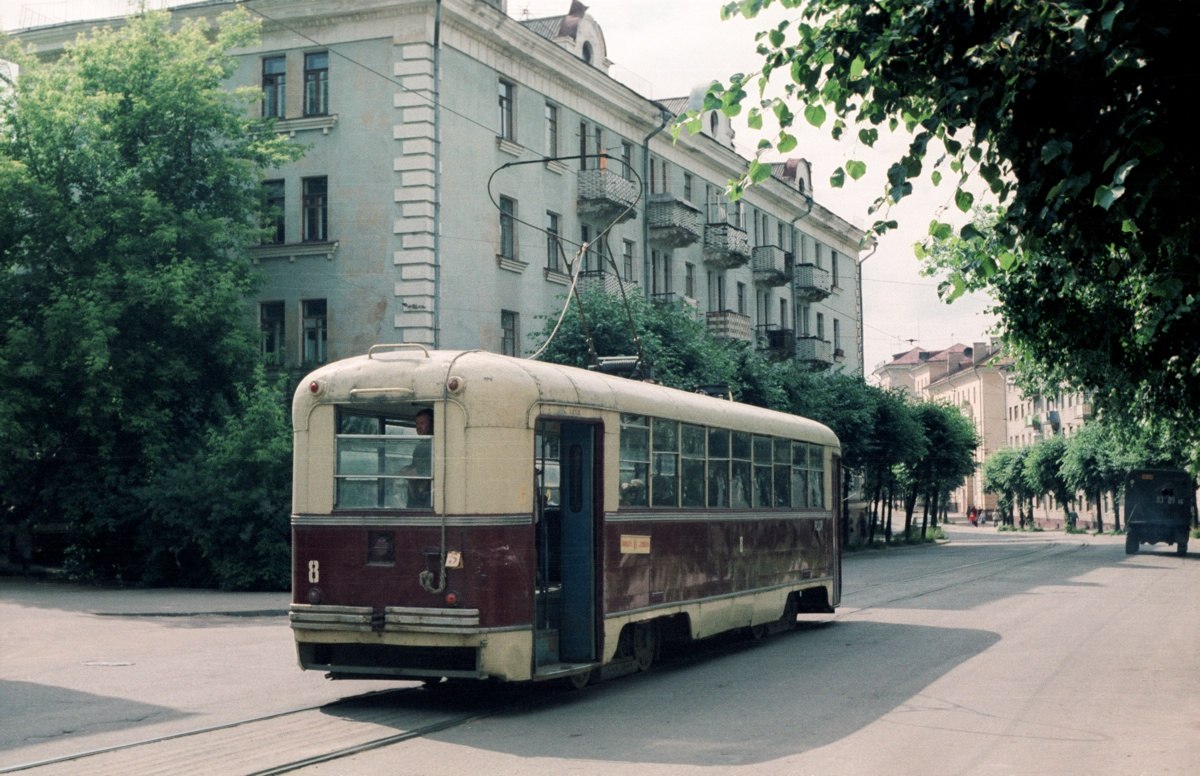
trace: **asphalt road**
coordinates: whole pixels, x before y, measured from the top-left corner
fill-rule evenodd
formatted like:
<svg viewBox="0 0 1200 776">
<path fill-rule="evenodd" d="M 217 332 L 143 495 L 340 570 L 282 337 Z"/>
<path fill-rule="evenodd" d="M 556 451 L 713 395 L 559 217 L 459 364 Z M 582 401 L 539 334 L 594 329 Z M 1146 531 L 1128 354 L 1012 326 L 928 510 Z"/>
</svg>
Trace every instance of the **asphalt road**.
<svg viewBox="0 0 1200 776">
<path fill-rule="evenodd" d="M 397 742 L 299 771 L 326 774 L 727 774 L 1191 774 L 1200 762 L 1200 553 L 1181 559 L 1163 545 L 1126 557 L 1120 537 L 998 534 L 992 529 L 951 528 L 948 545 L 848 555 L 842 608 L 835 616 L 803 617 L 801 629 L 757 642 L 724 638 L 670 654 L 653 671 L 571 693 L 534 691 L 437 694 L 402 683 L 331 683 L 296 668 L 285 617 L 286 595 L 236 595 L 171 591 L 98 591 L 0 578 L 0 770 L 42 761 L 27 773 L 251 773 L 306 749 L 320 750 L 391 734 Z M 49 763 L 62 756 L 306 708 L 307 712 L 86 758 Z M 399 689 L 331 706 L 330 700 L 386 688 Z"/>
</svg>

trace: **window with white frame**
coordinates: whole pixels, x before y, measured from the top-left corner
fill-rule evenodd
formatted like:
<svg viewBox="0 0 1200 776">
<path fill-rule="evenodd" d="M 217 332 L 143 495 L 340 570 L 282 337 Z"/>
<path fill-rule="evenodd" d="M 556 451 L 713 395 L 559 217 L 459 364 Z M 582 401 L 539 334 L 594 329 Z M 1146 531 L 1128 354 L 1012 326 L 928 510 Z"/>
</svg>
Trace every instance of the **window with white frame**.
<svg viewBox="0 0 1200 776">
<path fill-rule="evenodd" d="M 260 353 L 264 363 L 274 366 L 279 366 L 283 364 L 285 359 L 284 346 L 284 330 L 285 322 L 283 301 L 260 302 Z"/>
<path fill-rule="evenodd" d="M 561 250 L 560 221 L 559 214 L 547 210 L 545 228 L 547 243 L 546 269 L 559 273 L 562 269 L 560 254 Z"/>
<path fill-rule="evenodd" d="M 552 103 L 547 102 L 545 105 L 545 155 L 550 158 L 556 158 L 559 154 L 559 129 L 558 106 Z"/>
<path fill-rule="evenodd" d="M 499 237 L 498 255 L 506 259 L 516 259 L 517 251 L 516 230 L 517 204 L 516 200 L 502 195 L 499 199 Z"/>
<path fill-rule="evenodd" d="M 499 115 L 498 136 L 503 139 L 515 142 L 515 92 L 516 88 L 514 84 L 501 78 L 498 82 L 498 101 Z"/>
<path fill-rule="evenodd" d="M 507 310 L 501 310 L 501 354 L 518 357 L 519 335 L 519 313 Z"/>
<path fill-rule="evenodd" d="M 286 57 L 282 55 L 264 57 L 262 61 L 262 86 L 263 96 L 262 113 L 263 117 L 281 119 L 286 117 Z"/>
<path fill-rule="evenodd" d="M 302 179 L 302 239 L 306 242 L 324 242 L 329 240 L 328 217 L 328 182 L 325 176 L 306 178 Z"/>
<path fill-rule="evenodd" d="M 314 299 L 302 301 L 302 353 L 304 363 L 325 363 L 327 359 L 327 303 L 325 299 Z"/>
<path fill-rule="evenodd" d="M 313 52 L 305 55 L 304 88 L 305 88 L 304 115 L 308 116 L 329 115 L 329 57 L 328 52 Z"/>
<path fill-rule="evenodd" d="M 286 210 L 285 187 L 283 180 L 268 180 L 263 182 L 263 195 L 265 208 L 263 225 L 264 229 L 263 244 L 281 244 L 285 242 L 286 236 Z"/>
</svg>

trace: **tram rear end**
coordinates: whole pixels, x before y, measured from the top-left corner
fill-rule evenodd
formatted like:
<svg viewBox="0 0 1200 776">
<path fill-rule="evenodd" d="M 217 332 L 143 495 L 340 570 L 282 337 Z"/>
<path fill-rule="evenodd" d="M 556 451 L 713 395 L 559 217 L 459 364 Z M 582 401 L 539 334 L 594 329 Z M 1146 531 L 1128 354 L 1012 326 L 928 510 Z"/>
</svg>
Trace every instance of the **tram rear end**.
<svg viewBox="0 0 1200 776">
<path fill-rule="evenodd" d="M 497 511 L 484 515 L 472 510 L 458 482 L 462 445 L 507 447 L 522 430 L 480 424 L 468 431 L 463 409 L 453 393 L 464 384 L 463 376 L 451 376 L 452 358 L 415 351 L 384 351 L 331 365 L 313 373 L 301 384 L 294 399 L 295 461 L 293 504 L 293 601 L 289 615 L 302 668 L 324 671 L 332 678 L 529 678 L 528 633 L 532 618 L 530 513 L 513 508 L 523 494 L 496 495 Z M 513 470 L 520 462 L 497 460 L 495 476 L 506 482 L 533 482 L 531 473 Z M 432 429 L 420 428 L 427 418 L 432 411 Z M 475 484 L 486 489 L 486 477 Z"/>
</svg>

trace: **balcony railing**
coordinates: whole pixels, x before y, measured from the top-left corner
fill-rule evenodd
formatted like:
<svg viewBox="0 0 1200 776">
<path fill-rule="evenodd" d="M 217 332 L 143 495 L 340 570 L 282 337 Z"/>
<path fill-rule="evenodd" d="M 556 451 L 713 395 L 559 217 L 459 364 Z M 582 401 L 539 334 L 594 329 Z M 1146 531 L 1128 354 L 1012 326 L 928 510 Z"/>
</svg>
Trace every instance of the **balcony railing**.
<svg viewBox="0 0 1200 776">
<path fill-rule="evenodd" d="M 582 217 L 608 221 L 616 220 L 622 222 L 636 217 L 636 211 L 630 207 L 638 200 L 638 189 L 634 182 L 609 169 L 591 169 L 578 171 L 578 213 Z"/>
<path fill-rule="evenodd" d="M 719 222 L 706 224 L 704 231 L 703 261 L 713 268 L 726 269 L 741 267 L 748 263 L 751 257 L 751 251 L 746 232 L 740 228 L 729 223 Z"/>
<path fill-rule="evenodd" d="M 832 288 L 830 272 L 811 263 L 796 264 L 793 271 L 795 294 L 798 299 L 805 301 L 818 301 L 829 296 Z"/>
<path fill-rule="evenodd" d="M 652 195 L 647 207 L 647 217 L 650 239 L 654 242 L 673 248 L 684 247 L 695 243 L 700 239 L 703 231 L 700 210 L 688 202 L 668 193 Z"/>
<path fill-rule="evenodd" d="M 602 270 L 586 270 L 579 273 L 576 286 L 580 292 L 599 291 L 609 294 L 620 295 L 622 284 L 627 294 L 637 284 L 631 280 L 623 280 L 614 273 Z"/>
<path fill-rule="evenodd" d="M 754 338 L 749 316 L 731 311 L 720 311 L 708 312 L 706 316 L 708 331 L 715 338 L 748 342 L 752 342 Z"/>
<path fill-rule="evenodd" d="M 815 366 L 830 366 L 834 363 L 832 343 L 814 336 L 801 336 L 796 338 L 796 360 Z"/>
<path fill-rule="evenodd" d="M 756 284 L 764 286 L 781 286 L 786 284 L 791 277 L 791 254 L 777 246 L 767 245 L 753 248 L 753 264 L 754 280 Z"/>
</svg>

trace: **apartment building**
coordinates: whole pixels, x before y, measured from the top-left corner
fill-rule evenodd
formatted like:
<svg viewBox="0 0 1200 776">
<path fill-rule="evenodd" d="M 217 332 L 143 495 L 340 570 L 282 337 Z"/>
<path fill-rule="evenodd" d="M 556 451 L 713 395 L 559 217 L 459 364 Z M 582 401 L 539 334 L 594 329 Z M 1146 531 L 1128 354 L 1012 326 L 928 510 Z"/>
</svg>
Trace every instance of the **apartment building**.
<svg viewBox="0 0 1200 776">
<path fill-rule="evenodd" d="M 772 177 L 732 204 L 724 195 L 725 184 L 746 168 L 728 119 L 717 111 L 703 116 L 703 132 L 673 140 L 668 125 L 688 104 L 689 96 L 653 100 L 610 76 L 604 33 L 582 3 L 563 0 L 564 16 L 521 20 L 509 17 L 506 0 L 260 0 L 244 6 L 264 19 L 260 43 L 236 53 L 240 65 L 229 86 L 261 88 L 262 100 L 255 108 L 308 150 L 300 161 L 264 173 L 264 191 L 276 214 L 253 258 L 266 281 L 252 302 L 260 324 L 264 358 L 282 367 L 299 368 L 363 352 L 375 343 L 404 341 L 444 348 L 480 348 L 519 356 L 533 350 L 530 335 L 561 308 L 576 261 L 581 263 L 580 285 L 616 291 L 620 287 L 694 311 L 716 336 L 745 341 L 776 356 L 861 375 L 863 370 L 860 247 L 865 233 L 814 201 L 810 164 L 794 158 L 775 165 Z M 94 24 L 80 22 L 21 31 L 23 40 L 49 54 Z M 212 0 L 174 8 L 179 17 L 215 16 L 240 4 Z M 697 82 L 725 74 L 697 73 Z"/>
</svg>

